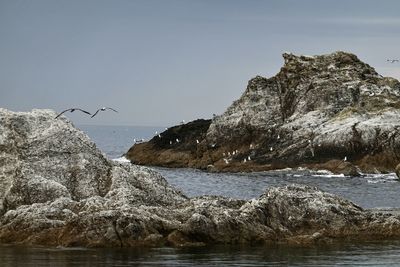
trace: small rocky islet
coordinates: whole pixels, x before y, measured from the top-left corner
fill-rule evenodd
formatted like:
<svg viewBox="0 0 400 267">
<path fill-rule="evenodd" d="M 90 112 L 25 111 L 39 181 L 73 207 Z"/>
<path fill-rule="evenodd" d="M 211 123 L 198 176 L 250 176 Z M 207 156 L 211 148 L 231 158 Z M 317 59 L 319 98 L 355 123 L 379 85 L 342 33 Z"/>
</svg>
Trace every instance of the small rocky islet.
<svg viewBox="0 0 400 267">
<path fill-rule="evenodd" d="M 358 59 L 356 55 L 340 51 L 331 54 L 315 56 L 298 56 L 288 53 L 283 54 L 284 65 L 276 75 L 270 78 L 258 76 L 250 80 L 244 93 L 224 113 L 209 120 L 196 120 L 183 125 L 174 126 L 147 142 L 133 145 L 125 155 L 135 164 L 152 165 L 170 167 L 188 167 L 214 171 L 240 172 L 245 171 L 259 171 L 286 168 L 306 167 L 312 169 L 326 169 L 335 173 L 355 176 L 364 173 L 394 172 L 400 158 L 400 82 L 393 78 L 380 76 L 372 67 Z"/>
<path fill-rule="evenodd" d="M 294 185 L 267 188 L 257 199 L 245 200 L 216 196 L 203 196 L 190 198 L 168 184 L 164 178 L 154 170 L 133 164 L 116 162 L 108 159 L 87 136 L 63 116 L 55 120 L 56 112 L 49 110 L 34 110 L 30 112 L 13 112 L 0 107 L 0 243 L 29 245 L 103 247 L 156 246 L 200 246 L 210 244 L 286 244 L 303 246 L 340 241 L 376 240 L 400 237 L 400 214 L 366 210 L 347 200 L 305 185 Z M 397 136 L 395 132 L 399 83 L 395 79 L 379 77 L 372 68 L 358 60 L 354 55 L 339 52 L 327 56 L 301 57 L 285 54 L 285 65 L 277 76 L 270 79 L 258 77 L 250 81 L 246 92 L 225 113 L 210 120 L 200 120 L 168 129 L 161 139 L 154 138 L 149 142 L 134 146 L 130 153 L 162 159 L 170 166 L 188 166 L 200 168 L 211 165 L 218 170 L 239 170 L 245 156 L 253 166 L 247 170 L 281 167 L 285 158 L 288 165 L 297 161 L 308 166 L 319 164 L 348 157 L 347 163 L 362 169 L 361 162 L 368 163 L 367 156 L 377 161 L 396 153 Z M 348 86 L 344 86 L 333 95 L 325 79 L 333 67 L 342 79 L 356 79 L 351 94 Z M 294 75 L 301 70 L 310 77 L 310 71 L 321 79 L 314 79 L 311 88 L 305 89 L 308 79 Z M 380 166 L 376 161 L 372 168 L 383 171 L 392 170 L 396 159 L 391 158 L 390 164 Z M 355 160 L 356 151 L 366 151 L 371 137 L 378 148 L 369 150 Z M 338 137 L 346 146 L 331 146 Z M 336 110 L 337 99 L 342 99 L 343 108 Z M 326 98 L 322 99 L 316 93 L 325 90 Z M 329 60 L 333 65 L 318 71 Z M 292 110 L 283 103 L 297 103 Z M 300 83 L 285 84 L 292 78 Z M 310 122 L 310 127 L 295 128 Z M 221 161 L 222 152 L 229 164 Z M 308 106 L 315 97 L 312 111 Z M 330 146 L 333 154 L 326 154 Z M 354 136 L 359 136 L 358 143 L 354 141 Z M 170 139 L 180 140 L 171 144 Z M 309 90 L 317 90 L 312 94 L 308 94 Z M 364 113 L 356 109 L 366 108 Z M 294 93 L 288 88 L 297 88 Z"/>
</svg>

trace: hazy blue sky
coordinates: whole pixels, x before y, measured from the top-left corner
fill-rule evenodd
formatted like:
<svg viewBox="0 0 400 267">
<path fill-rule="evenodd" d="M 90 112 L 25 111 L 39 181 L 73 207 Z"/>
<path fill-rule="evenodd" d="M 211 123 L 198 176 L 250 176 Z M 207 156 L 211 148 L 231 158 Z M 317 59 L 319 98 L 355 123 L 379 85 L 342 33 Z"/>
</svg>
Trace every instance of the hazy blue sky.
<svg viewBox="0 0 400 267">
<path fill-rule="evenodd" d="M 338 0 L 334 1 L 314 0 L 239 1 L 229 0 L 192 1 L 188 0 L 146 0 L 140 1 L 58 0 L 0 0 L 0 106 L 16 111 L 25 111 L 34 108 L 49 108 L 59 111 L 74 106 L 93 111 L 102 106 L 110 106 L 118 109 L 120 113 L 104 112 L 94 119 L 78 114 L 66 114 L 76 123 L 122 125 L 172 125 L 184 120 L 211 117 L 213 113 L 220 114 L 243 93 L 249 79 L 257 75 L 269 77 L 277 73 L 283 63 L 281 55 L 284 51 L 313 55 L 342 50 L 357 54 L 359 58 L 377 69 L 382 75 L 400 78 L 400 63 L 388 64 L 386 58 L 400 58 L 400 1 Z"/>
</svg>

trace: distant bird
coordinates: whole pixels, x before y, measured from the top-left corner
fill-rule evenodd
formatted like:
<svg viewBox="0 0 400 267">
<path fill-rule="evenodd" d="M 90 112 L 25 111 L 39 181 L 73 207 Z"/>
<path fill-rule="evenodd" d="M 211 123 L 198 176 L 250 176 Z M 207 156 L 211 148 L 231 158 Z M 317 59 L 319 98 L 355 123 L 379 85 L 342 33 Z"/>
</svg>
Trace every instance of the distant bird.
<svg viewBox="0 0 400 267">
<path fill-rule="evenodd" d="M 247 158 L 243 159 L 243 163 L 246 163 L 246 159 Z"/>
<path fill-rule="evenodd" d="M 273 147 L 270 147 L 270 151 L 273 151 Z"/>
<path fill-rule="evenodd" d="M 71 113 L 75 111 L 76 110 L 78 110 L 85 113 L 89 115 L 91 115 L 91 113 L 82 109 L 78 108 L 72 108 L 65 110 L 58 114 L 55 118 L 56 119 L 64 113 L 68 111 L 72 112 Z"/>
<path fill-rule="evenodd" d="M 253 148 L 253 144 L 250 144 L 249 147 L 251 150 Z"/>
<path fill-rule="evenodd" d="M 197 139 L 196 138 L 196 143 L 199 144 L 199 140 Z"/>
<path fill-rule="evenodd" d="M 280 135 L 278 133 L 277 139 L 279 140 L 280 139 Z"/>
<path fill-rule="evenodd" d="M 182 120 L 180 124 L 185 124 L 185 120 Z"/>
<path fill-rule="evenodd" d="M 158 134 L 158 137 L 161 138 L 161 134 Z"/>
<path fill-rule="evenodd" d="M 347 156 L 345 156 L 343 160 L 343 161 L 347 161 Z"/>
<path fill-rule="evenodd" d="M 176 142 L 179 143 L 181 141 L 177 138 L 176 137 Z"/>
<path fill-rule="evenodd" d="M 170 145 L 172 145 L 172 141 L 170 141 Z"/>
<path fill-rule="evenodd" d="M 97 115 L 98 112 L 100 111 L 104 111 L 108 109 L 109 110 L 111 110 L 118 113 L 118 111 L 112 108 L 108 107 L 103 107 L 99 109 L 90 117 L 92 118 Z"/>
<path fill-rule="evenodd" d="M 249 157 L 248 155 L 247 160 L 250 161 L 251 159 L 250 155 Z"/>
<path fill-rule="evenodd" d="M 388 62 L 392 63 L 399 62 L 399 59 L 387 59 L 387 63 Z"/>
</svg>

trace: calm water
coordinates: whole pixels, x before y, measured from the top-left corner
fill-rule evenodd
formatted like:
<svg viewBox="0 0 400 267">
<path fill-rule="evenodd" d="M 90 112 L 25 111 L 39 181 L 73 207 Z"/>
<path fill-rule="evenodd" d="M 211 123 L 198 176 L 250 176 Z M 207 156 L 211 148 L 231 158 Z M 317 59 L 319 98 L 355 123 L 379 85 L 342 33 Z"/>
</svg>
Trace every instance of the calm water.
<svg viewBox="0 0 400 267">
<path fill-rule="evenodd" d="M 323 247 L 299 248 L 275 247 L 215 247 L 179 249 L 173 248 L 123 249 L 105 249 L 25 248 L 10 246 L 0 246 L 0 266 L 147 266 L 151 265 L 168 266 L 310 266 L 400 266 L 400 241 L 391 240 L 372 243 L 350 244 L 339 244 Z M 271 186 L 281 186 L 293 183 L 308 184 L 345 197 L 365 208 L 395 208 L 400 207 L 400 183 L 393 174 L 383 175 L 365 175 L 361 177 L 344 177 L 323 172 L 313 173 L 303 170 L 290 170 L 244 174 L 217 174 L 188 169 L 177 169 L 155 168 L 173 185 L 189 196 L 195 196 L 205 194 L 213 194 L 245 199 L 256 198 Z M 126 152 L 133 143 L 133 139 L 148 139 L 157 131 L 162 131 L 163 127 L 128 127 L 78 126 L 90 136 L 109 158 L 118 158 Z"/>
<path fill-rule="evenodd" d="M 338 244 L 326 247 L 300 248 L 276 247 L 256 247 L 220 246 L 196 248 L 167 248 L 93 249 L 38 248 L 0 247 L 0 265 L 5 267 L 12 266 L 32 266 L 36 267 L 43 266 L 118 266 L 280 266 L 389 266 L 400 266 L 400 256 L 399 251 L 400 241 L 386 241 L 378 243 L 346 244 Z"/>
</svg>

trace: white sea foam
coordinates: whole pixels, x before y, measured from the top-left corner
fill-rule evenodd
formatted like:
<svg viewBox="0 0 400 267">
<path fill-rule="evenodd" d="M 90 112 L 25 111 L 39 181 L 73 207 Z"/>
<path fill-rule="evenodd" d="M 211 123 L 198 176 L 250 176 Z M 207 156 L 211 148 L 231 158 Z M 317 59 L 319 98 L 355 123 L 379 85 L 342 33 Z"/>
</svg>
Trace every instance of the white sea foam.
<svg viewBox="0 0 400 267">
<path fill-rule="evenodd" d="M 122 157 L 113 159 L 111 160 L 121 163 L 130 163 L 130 160 L 129 160 L 123 156 Z"/>
<path fill-rule="evenodd" d="M 366 174 L 363 176 L 367 179 L 367 183 L 375 184 L 378 183 L 394 182 L 398 182 L 399 179 L 395 173 L 390 173 L 388 174 Z"/>
<path fill-rule="evenodd" d="M 314 174 L 311 176 L 316 177 L 321 177 L 332 178 L 347 177 L 343 174 L 339 174 L 327 173 L 325 174 Z"/>
</svg>

